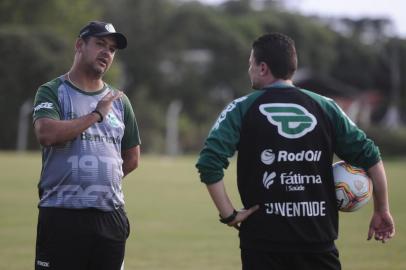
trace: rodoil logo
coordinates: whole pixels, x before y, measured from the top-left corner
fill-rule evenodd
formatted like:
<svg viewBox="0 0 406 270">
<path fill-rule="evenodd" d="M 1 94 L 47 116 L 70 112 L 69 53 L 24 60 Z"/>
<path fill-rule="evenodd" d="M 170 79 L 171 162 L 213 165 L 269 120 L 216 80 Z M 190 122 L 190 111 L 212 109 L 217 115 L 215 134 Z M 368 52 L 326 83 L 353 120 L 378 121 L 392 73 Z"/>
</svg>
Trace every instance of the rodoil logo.
<svg viewBox="0 0 406 270">
<path fill-rule="evenodd" d="M 274 163 L 275 161 L 280 162 L 296 162 L 294 161 L 300 162 L 304 161 L 309 162 L 319 162 L 322 154 L 322 150 L 303 150 L 299 152 L 289 152 L 285 150 L 281 150 L 275 153 L 272 149 L 266 149 L 261 152 L 260 161 L 266 165 L 270 165 Z"/>
<path fill-rule="evenodd" d="M 299 138 L 305 135 L 313 130 L 317 124 L 317 119 L 302 106 L 297 104 L 289 103 L 269 103 L 267 104 L 263 104 L 259 106 L 259 109 L 262 114 L 266 116 L 269 122 L 277 127 L 278 134 L 286 138 L 293 139 Z"/>
</svg>

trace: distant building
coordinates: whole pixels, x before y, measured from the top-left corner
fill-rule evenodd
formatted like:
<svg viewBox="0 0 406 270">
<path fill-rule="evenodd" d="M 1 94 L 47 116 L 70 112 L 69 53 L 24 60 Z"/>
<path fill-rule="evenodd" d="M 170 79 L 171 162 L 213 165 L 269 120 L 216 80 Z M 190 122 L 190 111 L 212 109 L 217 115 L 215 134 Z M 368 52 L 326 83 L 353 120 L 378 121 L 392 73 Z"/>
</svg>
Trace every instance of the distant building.
<svg viewBox="0 0 406 270">
<path fill-rule="evenodd" d="M 355 123 L 363 127 L 369 127 L 372 123 L 372 116 L 374 112 L 383 99 L 383 96 L 376 90 L 362 90 L 326 75 L 322 75 L 310 72 L 309 70 L 301 69 L 294 75 L 293 80 L 294 84 L 300 88 L 307 89 L 327 97 L 331 98 L 337 102 L 337 103 Z"/>
</svg>

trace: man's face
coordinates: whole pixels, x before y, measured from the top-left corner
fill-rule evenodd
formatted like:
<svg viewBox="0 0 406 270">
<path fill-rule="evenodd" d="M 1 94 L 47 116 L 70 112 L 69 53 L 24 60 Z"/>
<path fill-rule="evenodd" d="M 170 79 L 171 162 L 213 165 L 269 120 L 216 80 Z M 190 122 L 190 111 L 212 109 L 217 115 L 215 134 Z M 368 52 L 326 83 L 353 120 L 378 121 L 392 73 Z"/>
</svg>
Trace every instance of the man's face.
<svg viewBox="0 0 406 270">
<path fill-rule="evenodd" d="M 116 41 L 113 37 L 109 36 L 103 37 L 90 37 L 88 41 L 83 43 L 80 49 L 82 53 L 82 59 L 83 64 L 98 76 L 103 76 L 107 71 L 111 65 L 113 61 L 115 53 L 117 49 Z"/>
<path fill-rule="evenodd" d="M 253 50 L 251 50 L 251 52 L 249 60 L 249 65 L 248 72 L 250 79 L 252 88 L 255 89 L 261 89 L 262 87 L 261 83 L 260 69 L 260 65 L 256 63 L 256 61 L 254 57 Z"/>
</svg>

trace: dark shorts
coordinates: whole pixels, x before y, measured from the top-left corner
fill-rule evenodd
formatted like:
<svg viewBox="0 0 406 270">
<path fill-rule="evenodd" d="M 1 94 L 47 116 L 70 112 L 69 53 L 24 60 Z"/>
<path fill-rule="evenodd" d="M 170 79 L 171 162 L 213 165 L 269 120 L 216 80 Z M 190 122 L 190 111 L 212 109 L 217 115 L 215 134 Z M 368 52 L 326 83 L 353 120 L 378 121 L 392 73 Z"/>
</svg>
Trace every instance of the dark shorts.
<svg viewBox="0 0 406 270">
<path fill-rule="evenodd" d="M 298 252 L 293 253 L 287 252 L 267 252 L 248 249 L 249 250 L 241 250 L 242 269 L 245 270 L 341 270 L 341 265 L 339 259 L 339 255 L 337 250 L 326 252 L 317 253 L 305 252 L 298 253 Z"/>
<path fill-rule="evenodd" d="M 125 250 L 125 244 L 130 230 L 127 217 L 123 209 L 119 209 L 111 212 L 105 212 L 94 209 L 75 210 L 58 208 L 40 208 L 37 229 L 35 268 L 37 270 L 110 270 L 119 270 L 123 262 Z"/>
</svg>

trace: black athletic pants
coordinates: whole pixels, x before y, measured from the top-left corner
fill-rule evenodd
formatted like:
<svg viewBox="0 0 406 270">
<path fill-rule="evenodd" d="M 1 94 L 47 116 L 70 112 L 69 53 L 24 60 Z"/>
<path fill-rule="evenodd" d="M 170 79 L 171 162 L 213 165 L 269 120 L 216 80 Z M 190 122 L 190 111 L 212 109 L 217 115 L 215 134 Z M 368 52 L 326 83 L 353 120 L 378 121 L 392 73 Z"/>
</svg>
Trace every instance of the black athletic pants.
<svg viewBox="0 0 406 270">
<path fill-rule="evenodd" d="M 295 253 L 285 252 L 267 252 L 247 249 L 249 250 L 241 250 L 242 270 L 341 270 L 341 265 L 339 259 L 339 255 L 337 250 L 320 253 L 304 252 L 300 253 L 296 252 Z"/>
<path fill-rule="evenodd" d="M 94 209 L 87 209 L 79 210 L 56 208 L 40 208 L 37 229 L 35 268 L 37 270 L 120 270 L 123 262 L 126 240 L 130 231 L 128 220 L 123 209 L 119 209 L 111 212 L 105 212 Z"/>
</svg>

